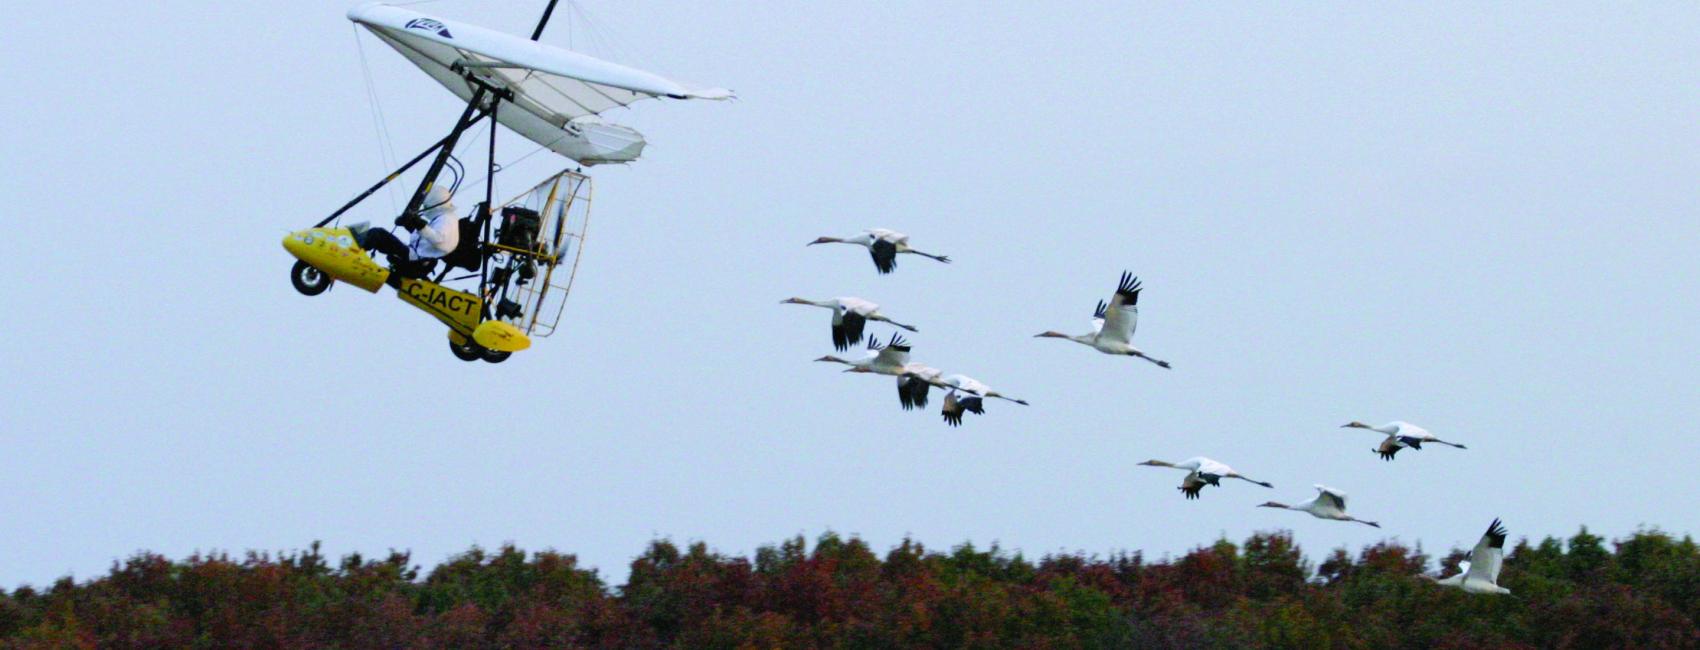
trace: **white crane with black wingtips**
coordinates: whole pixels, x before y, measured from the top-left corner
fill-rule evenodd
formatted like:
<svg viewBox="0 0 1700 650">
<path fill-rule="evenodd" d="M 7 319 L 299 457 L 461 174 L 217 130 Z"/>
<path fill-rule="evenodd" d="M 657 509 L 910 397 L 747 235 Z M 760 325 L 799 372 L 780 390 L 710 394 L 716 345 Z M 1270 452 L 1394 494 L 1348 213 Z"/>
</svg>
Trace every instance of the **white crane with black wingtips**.
<svg viewBox="0 0 1700 650">
<path fill-rule="evenodd" d="M 879 304 L 856 297 L 839 297 L 828 300 L 812 300 L 799 297 L 795 297 L 782 301 L 782 304 L 800 304 L 831 309 L 833 313 L 832 318 L 832 337 L 835 350 L 844 351 L 852 344 L 861 340 L 867 321 L 885 322 L 912 332 L 919 331 L 913 326 L 895 321 L 881 313 Z"/>
<path fill-rule="evenodd" d="M 1027 406 L 1027 401 L 1006 396 L 977 380 L 965 375 L 956 374 L 934 381 L 933 385 L 948 389 L 941 411 L 942 418 L 952 426 L 961 426 L 964 413 L 984 414 L 984 398 L 996 398 Z"/>
<path fill-rule="evenodd" d="M 1461 449 L 1468 449 L 1464 445 L 1446 441 L 1436 438 L 1427 429 L 1402 421 L 1394 421 L 1378 426 L 1371 426 L 1358 421 L 1354 421 L 1340 427 L 1365 429 L 1386 435 L 1378 447 L 1371 450 L 1390 462 L 1400 450 L 1407 448 L 1420 450 L 1422 444 L 1428 442 L 1455 447 Z"/>
<path fill-rule="evenodd" d="M 1353 517 L 1345 513 L 1347 495 L 1343 492 L 1320 484 L 1315 484 L 1318 495 L 1312 499 L 1293 505 L 1289 505 L 1273 501 L 1266 502 L 1258 507 L 1286 509 L 1307 513 L 1317 518 L 1361 523 L 1374 527 L 1381 528 L 1378 523 Z"/>
<path fill-rule="evenodd" d="M 1444 578 L 1435 578 L 1424 573 L 1424 577 L 1442 586 L 1457 588 L 1470 593 L 1508 595 L 1511 590 L 1498 586 L 1497 582 L 1503 561 L 1504 553 L 1503 547 L 1508 533 L 1497 517 L 1472 550 L 1469 561 L 1460 563 L 1460 573 Z"/>
<path fill-rule="evenodd" d="M 1094 313 L 1091 332 L 1079 335 L 1069 335 L 1054 331 L 1041 332 L 1035 338 L 1060 338 L 1086 345 L 1104 354 L 1139 357 L 1163 368 L 1171 368 L 1169 362 L 1148 356 L 1130 343 L 1136 328 L 1139 314 L 1137 303 L 1142 286 L 1138 279 L 1127 272 L 1123 272 L 1117 290 L 1108 303 L 1100 301 Z"/>
<path fill-rule="evenodd" d="M 909 235 L 882 228 L 874 228 L 852 237 L 836 237 L 824 236 L 812 241 L 808 245 L 836 243 L 857 245 L 867 248 L 879 273 L 884 274 L 891 273 L 895 268 L 897 254 L 913 254 L 949 264 L 951 260 L 948 256 L 931 254 L 917 250 L 909 245 Z"/>
<path fill-rule="evenodd" d="M 1232 468 L 1222 463 L 1206 457 L 1193 457 L 1177 464 L 1159 460 L 1149 460 L 1138 464 L 1144 466 L 1165 467 L 1184 470 L 1188 473 L 1179 489 L 1187 499 L 1198 499 L 1203 487 L 1207 485 L 1220 486 L 1221 478 L 1234 478 L 1260 485 L 1267 488 L 1273 488 L 1272 484 L 1250 478 L 1240 474 Z"/>
</svg>

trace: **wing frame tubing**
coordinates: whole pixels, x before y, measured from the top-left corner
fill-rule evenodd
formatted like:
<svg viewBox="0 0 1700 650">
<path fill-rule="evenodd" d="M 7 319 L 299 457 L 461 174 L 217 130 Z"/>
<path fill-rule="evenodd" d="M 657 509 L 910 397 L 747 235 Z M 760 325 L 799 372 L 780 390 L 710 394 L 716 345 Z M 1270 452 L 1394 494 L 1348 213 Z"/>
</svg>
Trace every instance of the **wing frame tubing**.
<svg viewBox="0 0 1700 650">
<path fill-rule="evenodd" d="M 486 195 L 484 203 L 484 211 L 481 235 L 479 261 L 479 295 L 482 302 L 480 317 L 480 323 L 491 319 L 491 312 L 488 288 L 488 255 L 481 247 L 490 240 L 491 230 L 491 222 L 495 217 L 494 213 L 493 196 L 497 167 L 495 159 L 498 126 L 497 113 L 501 100 L 499 95 L 489 108 L 488 113 L 491 118 L 490 136 L 488 145 Z"/>
<path fill-rule="evenodd" d="M 534 41 L 538 41 L 544 29 L 548 23 L 555 8 L 558 0 L 549 0 L 549 1 L 541 17 L 539 22 L 535 28 L 530 40 Z"/>
<path fill-rule="evenodd" d="M 477 84 L 478 88 L 473 94 L 456 125 L 444 139 L 436 157 L 406 207 L 402 212 L 402 216 L 413 215 L 422 207 L 426 192 L 432 187 L 448 158 L 452 155 L 454 147 L 462 133 L 484 117 L 488 110 L 480 111 L 480 105 L 489 88 L 483 84 Z"/>
<path fill-rule="evenodd" d="M 418 154 L 412 159 L 379 181 L 313 226 L 322 227 L 334 220 L 384 186 L 398 178 L 402 174 L 425 158 L 445 145 L 451 139 L 446 137 Z"/>
<path fill-rule="evenodd" d="M 323 227 L 336 219 L 386 185 L 398 178 L 409 169 L 434 152 L 440 153 L 421 185 L 410 200 L 408 208 L 401 214 L 409 214 L 417 210 L 423 199 L 424 192 L 435 179 L 452 148 L 462 133 L 486 117 L 494 115 L 496 106 L 502 100 L 512 101 L 511 91 L 493 87 L 472 75 L 464 74 L 464 79 L 479 89 L 468 103 L 468 107 L 451 133 L 429 147 L 326 217 L 312 227 Z M 489 108 L 480 109 L 478 105 L 486 92 L 494 96 Z"/>
</svg>

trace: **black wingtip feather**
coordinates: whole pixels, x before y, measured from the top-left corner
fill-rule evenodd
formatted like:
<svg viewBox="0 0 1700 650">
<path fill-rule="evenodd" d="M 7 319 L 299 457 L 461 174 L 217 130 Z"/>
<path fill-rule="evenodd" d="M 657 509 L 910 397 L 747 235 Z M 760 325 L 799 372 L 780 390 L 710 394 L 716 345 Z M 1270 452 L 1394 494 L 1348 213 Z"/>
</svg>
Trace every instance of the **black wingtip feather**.
<svg viewBox="0 0 1700 650">
<path fill-rule="evenodd" d="M 1503 526 L 1501 520 L 1496 517 L 1487 529 L 1486 535 L 1489 539 L 1489 546 L 1492 548 L 1503 548 L 1508 532 Z"/>
<path fill-rule="evenodd" d="M 1132 275 L 1131 272 L 1124 271 L 1118 286 L 1117 294 L 1122 297 L 1124 304 L 1131 305 L 1137 305 L 1138 295 L 1142 287 L 1137 277 Z"/>
<path fill-rule="evenodd" d="M 963 399 L 958 401 L 961 409 L 968 412 L 982 415 L 984 414 L 983 399 L 976 397 Z"/>
<path fill-rule="evenodd" d="M 880 274 L 888 274 L 894 270 L 896 263 L 896 246 L 891 242 L 877 239 L 869 248 L 870 254 Z"/>
<path fill-rule="evenodd" d="M 941 411 L 941 415 L 946 423 L 953 427 L 960 427 L 963 418 L 962 411 L 949 409 L 947 401 L 947 407 Z"/>
</svg>

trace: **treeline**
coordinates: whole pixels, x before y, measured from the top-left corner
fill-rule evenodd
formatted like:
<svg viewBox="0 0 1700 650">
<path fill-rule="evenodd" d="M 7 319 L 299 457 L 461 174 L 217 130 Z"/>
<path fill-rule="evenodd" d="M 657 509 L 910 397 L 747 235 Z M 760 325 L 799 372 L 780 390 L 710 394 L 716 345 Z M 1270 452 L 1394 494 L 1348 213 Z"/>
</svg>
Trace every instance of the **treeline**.
<svg viewBox="0 0 1700 650">
<path fill-rule="evenodd" d="M 1457 550 L 1433 563 L 1420 550 L 1385 542 L 1351 555 L 1341 548 L 1313 566 L 1287 534 L 1259 534 L 1238 545 L 1224 540 L 1171 560 L 1150 561 L 1136 553 L 1109 556 L 1051 555 L 1033 562 L 1017 554 L 965 545 L 940 553 L 908 540 L 880 556 L 858 539 L 826 534 L 810 546 L 800 537 L 741 558 L 657 540 L 633 562 L 627 584 L 612 588 L 568 554 L 471 549 L 424 574 L 405 552 L 374 559 L 352 554 L 332 566 L 317 547 L 297 553 L 193 556 L 179 562 L 144 553 L 114 565 L 105 576 L 79 583 L 67 577 L 41 590 L 26 586 L 0 595 L 0 647 L 413 648 L 772 648 L 785 647 L 1258 648 L 1700 648 L 1700 552 L 1693 541 L 1647 530 L 1611 544 L 1584 529 L 1571 539 L 1520 543 L 1509 553 L 1500 583 L 1515 592 L 1513 597 L 1478 596 L 1442 588 L 1415 576 L 1438 565 L 1451 572 L 1465 553 Z"/>
</svg>

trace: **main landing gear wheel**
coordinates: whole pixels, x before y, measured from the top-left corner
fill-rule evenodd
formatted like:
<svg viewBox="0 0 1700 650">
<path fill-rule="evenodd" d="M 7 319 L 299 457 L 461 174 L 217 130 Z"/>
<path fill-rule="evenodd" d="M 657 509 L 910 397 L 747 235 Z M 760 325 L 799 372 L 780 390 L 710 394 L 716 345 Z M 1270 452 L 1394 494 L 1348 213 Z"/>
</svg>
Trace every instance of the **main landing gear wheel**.
<svg viewBox="0 0 1700 650">
<path fill-rule="evenodd" d="M 469 341 L 466 345 L 458 345 L 451 341 L 449 345 L 452 353 L 455 357 L 463 361 L 470 362 L 476 361 L 483 358 L 483 352 L 480 346 Z"/>
<path fill-rule="evenodd" d="M 511 356 L 511 352 L 483 349 L 482 354 L 483 361 L 494 364 L 504 362 Z"/>
<path fill-rule="evenodd" d="M 303 261 L 297 261 L 292 269 L 291 280 L 294 287 L 299 293 L 309 296 L 315 296 L 325 292 L 332 286 L 333 280 L 329 275 Z"/>
</svg>

